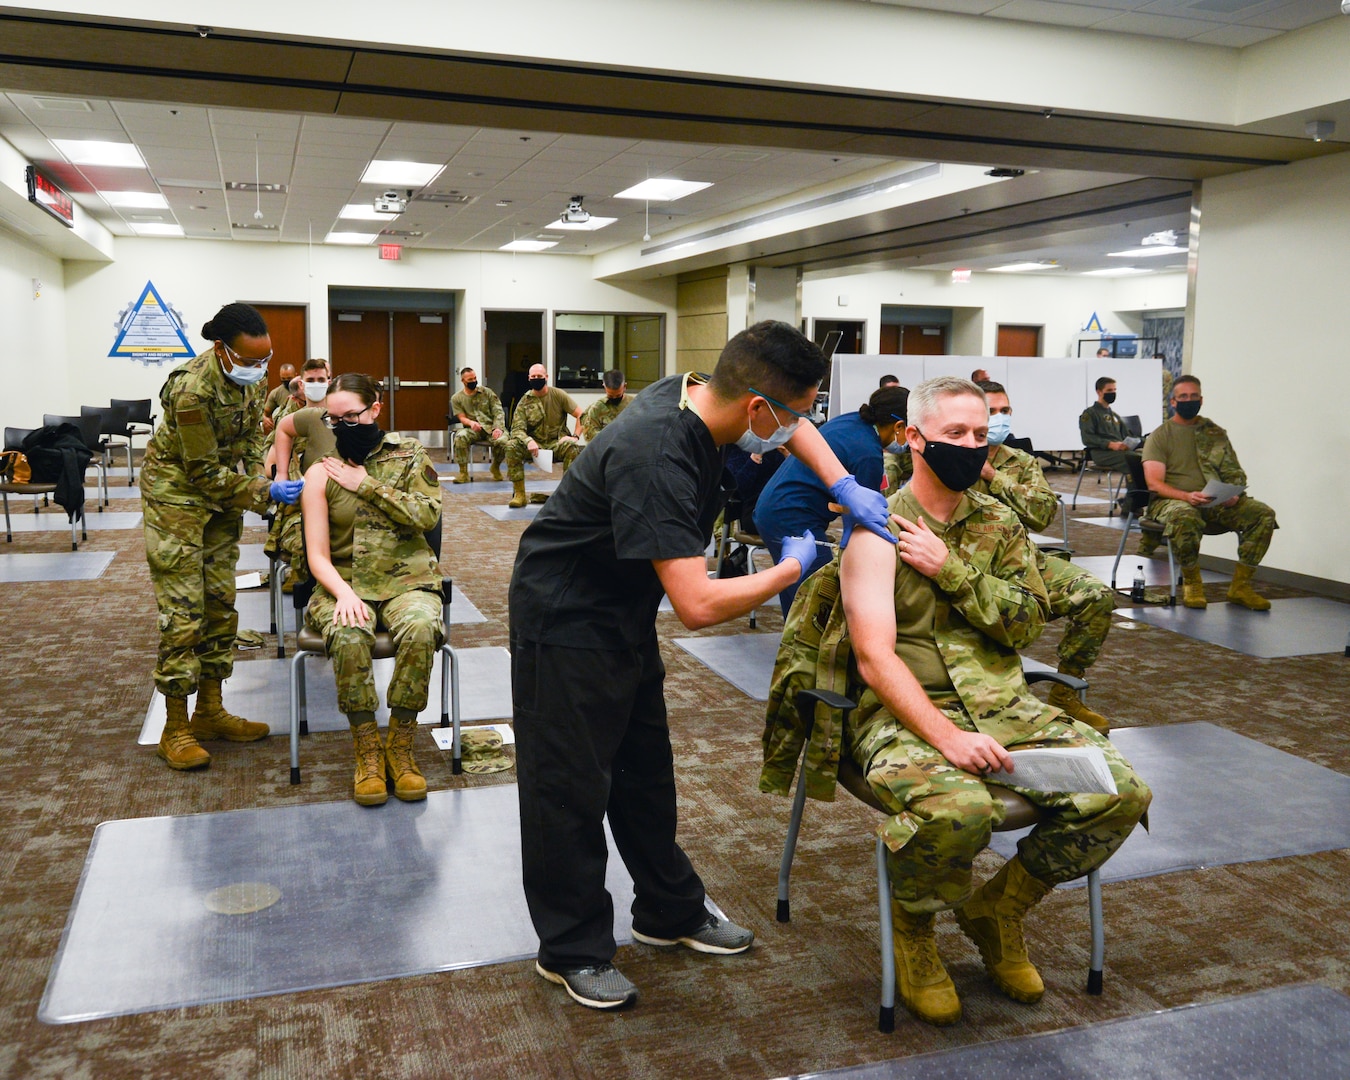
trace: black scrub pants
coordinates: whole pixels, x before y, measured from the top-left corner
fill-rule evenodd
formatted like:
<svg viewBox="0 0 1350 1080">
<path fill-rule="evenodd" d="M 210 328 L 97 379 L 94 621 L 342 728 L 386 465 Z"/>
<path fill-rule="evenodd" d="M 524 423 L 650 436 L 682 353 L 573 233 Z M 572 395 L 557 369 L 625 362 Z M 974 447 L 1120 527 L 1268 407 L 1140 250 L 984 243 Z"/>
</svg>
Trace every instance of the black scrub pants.
<svg viewBox="0 0 1350 1080">
<path fill-rule="evenodd" d="M 664 670 L 654 632 L 646 642 L 627 651 L 594 650 L 547 645 L 511 637 L 512 679 L 524 889 L 535 930 L 540 937 L 539 962 L 548 969 L 559 970 L 609 962 L 615 953 L 612 898 L 604 886 L 608 849 L 602 823 L 606 813 L 619 852 L 635 884 L 633 927 L 656 937 L 674 938 L 694 931 L 705 920 L 704 885 L 675 839 L 677 819 L 673 761 L 663 692 Z"/>
</svg>

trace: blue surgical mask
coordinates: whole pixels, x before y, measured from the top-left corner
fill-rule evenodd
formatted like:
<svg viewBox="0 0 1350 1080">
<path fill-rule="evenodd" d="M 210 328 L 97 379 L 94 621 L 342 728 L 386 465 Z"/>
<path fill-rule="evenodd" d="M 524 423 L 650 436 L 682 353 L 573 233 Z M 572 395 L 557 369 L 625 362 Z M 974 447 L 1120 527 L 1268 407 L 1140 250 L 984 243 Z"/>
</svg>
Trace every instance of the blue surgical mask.
<svg viewBox="0 0 1350 1080">
<path fill-rule="evenodd" d="M 236 385 L 243 387 L 251 386 L 267 378 L 267 364 L 259 364 L 253 367 L 247 367 L 236 365 L 229 371 L 225 371 L 222 363 L 222 371 L 226 378 Z"/>
<path fill-rule="evenodd" d="M 1001 445 L 1010 433 L 1011 427 L 1011 418 L 1009 414 L 998 413 L 990 416 L 988 428 L 988 442 L 992 445 Z"/>
<path fill-rule="evenodd" d="M 784 445 L 790 440 L 797 430 L 797 422 L 795 418 L 792 424 L 786 426 L 782 424 L 772 406 L 766 399 L 766 404 L 778 425 L 774 433 L 767 438 L 759 437 L 750 426 L 735 444 L 747 453 L 764 455 Z"/>
</svg>

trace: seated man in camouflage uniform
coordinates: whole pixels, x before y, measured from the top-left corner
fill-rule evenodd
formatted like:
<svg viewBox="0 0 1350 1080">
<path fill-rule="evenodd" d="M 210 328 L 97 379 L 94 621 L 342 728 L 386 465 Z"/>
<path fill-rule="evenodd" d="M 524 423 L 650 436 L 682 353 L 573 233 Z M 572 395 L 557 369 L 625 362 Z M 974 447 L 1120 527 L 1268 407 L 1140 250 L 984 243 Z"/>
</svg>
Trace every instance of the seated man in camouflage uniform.
<svg viewBox="0 0 1350 1080">
<path fill-rule="evenodd" d="M 961 1015 L 960 999 L 936 952 L 935 914 L 953 908 L 962 930 L 976 943 L 997 986 L 1016 1001 L 1036 1002 L 1045 986 L 1027 956 L 1021 927 L 1024 914 L 1057 884 L 1078 878 L 1104 862 L 1122 843 L 1147 809 L 1152 794 L 1107 739 L 1035 698 L 1026 685 L 1017 651 L 1039 635 L 1050 608 L 1035 554 L 1015 513 L 994 498 L 965 490 L 977 479 L 985 457 L 987 406 L 978 386 L 944 376 L 919 385 L 909 396 L 907 440 L 915 450 L 913 481 L 889 500 L 898 546 L 855 530 L 842 556 L 835 598 L 829 597 L 830 571 L 820 571 L 803 585 L 787 621 L 770 696 L 761 789 L 786 793 L 799 752 L 808 753 L 808 795 L 831 799 L 840 753 L 848 753 L 893 815 L 882 826 L 891 877 L 897 988 L 905 1007 L 929 1024 L 953 1024 Z M 988 842 L 1001 810 L 983 777 L 1012 763 L 1008 750 L 1047 745 L 1095 745 L 1106 758 L 1119 794 L 1045 793 L 1008 785 L 1047 812 L 998 873 L 972 894 L 972 859 Z M 793 707 L 792 672 L 859 701 L 841 731 L 819 716 L 805 747 L 805 726 Z M 793 657 L 809 647 L 819 659 L 807 672 Z"/>
<path fill-rule="evenodd" d="M 463 426 L 455 432 L 453 449 L 455 459 L 459 465 L 459 475 L 453 479 L 453 484 L 470 483 L 469 463 L 471 446 L 476 443 L 488 443 L 491 455 L 491 476 L 494 481 L 502 480 L 500 468 L 506 449 L 505 414 L 499 397 L 490 387 L 480 386 L 475 370 L 467 366 L 459 371 L 463 390 L 454 395 L 451 402 L 451 411 Z"/>
<path fill-rule="evenodd" d="M 1150 434 L 1143 449 L 1144 474 L 1154 499 L 1147 516 L 1163 525 L 1183 574 L 1183 604 L 1191 608 L 1207 607 L 1198 562 L 1200 541 L 1203 534 L 1239 533 L 1238 562 L 1226 599 L 1253 610 L 1269 610 L 1270 602 L 1250 588 L 1254 572 L 1266 553 L 1277 524 L 1273 508 L 1242 493 L 1218 505 L 1200 492 L 1210 480 L 1245 486 L 1248 481 L 1224 429 L 1198 413 L 1203 401 L 1199 379 L 1187 374 L 1175 379 L 1171 401 L 1176 414 Z"/>
<path fill-rule="evenodd" d="M 513 484 L 513 495 L 508 505 L 513 508 L 524 507 L 527 501 L 524 478 L 524 463 L 541 449 L 553 451 L 555 463 L 561 462 L 565 471 L 582 449 L 576 437 L 567 433 L 566 418 L 569 414 L 580 421 L 582 414 L 580 406 L 565 392 L 548 385 L 546 368 L 541 364 L 534 364 L 529 371 L 529 390 L 516 404 L 506 451 L 509 477 Z M 536 496 L 535 501 L 543 502 L 546 496 Z"/>
<path fill-rule="evenodd" d="M 588 442 L 593 439 L 611 422 L 618 417 L 632 400 L 633 396 L 626 393 L 626 379 L 622 371 L 614 368 L 605 372 L 602 381 L 606 396 L 592 403 L 581 417 L 581 431 Z"/>
<path fill-rule="evenodd" d="M 1058 672 L 1081 678 L 1097 657 L 1111 626 L 1114 598 L 1109 587 L 1089 571 L 1073 566 L 1066 557 L 1050 556 L 1036 548 L 1037 565 L 1050 601 L 1050 618 L 1066 617 L 1065 631 L 1058 648 Z M 984 390 L 989 409 L 989 457 L 971 490 L 993 496 L 1014 512 L 1028 532 L 1045 530 L 1059 509 L 1059 498 L 1049 486 L 1039 464 L 1032 455 L 1004 444 L 1011 429 L 1012 408 L 1003 384 L 987 381 L 977 384 Z M 1049 696 L 1049 703 L 1104 734 L 1110 729 L 1106 718 L 1084 705 L 1070 688 L 1055 682 Z"/>
</svg>

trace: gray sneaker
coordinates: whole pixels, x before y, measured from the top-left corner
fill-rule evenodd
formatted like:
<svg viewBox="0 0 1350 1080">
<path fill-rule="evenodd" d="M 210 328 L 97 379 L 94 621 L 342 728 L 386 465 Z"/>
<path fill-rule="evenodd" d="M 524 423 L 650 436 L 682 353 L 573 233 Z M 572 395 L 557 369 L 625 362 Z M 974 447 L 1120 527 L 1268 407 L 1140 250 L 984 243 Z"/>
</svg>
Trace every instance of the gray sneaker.
<svg viewBox="0 0 1350 1080">
<path fill-rule="evenodd" d="M 549 970 L 536 961 L 536 972 L 548 981 L 563 986 L 571 997 L 580 1004 L 597 1009 L 611 1009 L 620 1008 L 634 1003 L 638 996 L 637 988 L 610 963 L 555 971 Z"/>
<path fill-rule="evenodd" d="M 634 928 L 632 932 L 635 939 L 646 944 L 661 947 L 669 947 L 680 944 L 699 952 L 724 955 L 736 954 L 746 951 L 754 940 L 753 932 L 708 912 L 705 922 L 698 928 L 687 935 L 671 939 L 666 939 L 645 934 Z"/>
</svg>

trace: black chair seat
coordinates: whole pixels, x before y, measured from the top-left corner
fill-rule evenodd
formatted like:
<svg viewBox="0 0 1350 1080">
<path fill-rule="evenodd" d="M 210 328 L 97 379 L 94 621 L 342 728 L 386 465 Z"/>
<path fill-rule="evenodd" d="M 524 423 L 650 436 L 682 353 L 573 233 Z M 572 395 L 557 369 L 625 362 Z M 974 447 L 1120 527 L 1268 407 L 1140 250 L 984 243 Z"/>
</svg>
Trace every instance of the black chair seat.
<svg viewBox="0 0 1350 1080">
<path fill-rule="evenodd" d="M 297 636 L 297 651 L 327 655 L 323 635 L 304 623 Z M 372 659 L 385 659 L 394 658 L 397 652 L 393 637 L 388 631 L 378 631 L 375 635 L 374 644 L 372 648 Z"/>
</svg>

